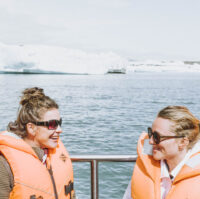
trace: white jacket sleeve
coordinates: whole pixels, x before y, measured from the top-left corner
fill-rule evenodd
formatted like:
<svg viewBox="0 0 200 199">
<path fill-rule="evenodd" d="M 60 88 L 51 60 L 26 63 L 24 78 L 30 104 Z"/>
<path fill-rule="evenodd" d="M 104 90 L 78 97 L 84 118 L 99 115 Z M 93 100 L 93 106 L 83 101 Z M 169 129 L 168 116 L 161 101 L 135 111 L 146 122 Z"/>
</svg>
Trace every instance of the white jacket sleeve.
<svg viewBox="0 0 200 199">
<path fill-rule="evenodd" d="M 131 181 L 130 181 L 127 188 L 123 197 L 123 199 L 133 199 L 131 196 Z"/>
</svg>

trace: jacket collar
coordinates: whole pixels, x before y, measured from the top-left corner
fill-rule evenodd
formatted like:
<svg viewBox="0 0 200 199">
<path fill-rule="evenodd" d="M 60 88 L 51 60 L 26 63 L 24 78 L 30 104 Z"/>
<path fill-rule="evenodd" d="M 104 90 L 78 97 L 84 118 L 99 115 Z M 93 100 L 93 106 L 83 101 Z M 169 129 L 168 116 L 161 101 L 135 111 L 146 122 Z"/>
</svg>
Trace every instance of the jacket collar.
<svg viewBox="0 0 200 199">
<path fill-rule="evenodd" d="M 5 131 L 0 133 L 0 145 L 4 145 L 10 147 L 30 154 L 37 158 L 38 158 L 38 157 L 30 145 L 29 145 L 21 138 L 15 134 L 11 132 L 10 132 Z"/>
<path fill-rule="evenodd" d="M 138 158 L 140 158 L 144 168 L 148 176 L 155 182 L 159 182 L 161 172 L 160 171 L 160 161 L 157 161 L 153 159 L 152 154 L 152 147 L 149 143 L 149 141 L 147 133 L 142 133 L 139 139 L 137 148 Z"/>
</svg>

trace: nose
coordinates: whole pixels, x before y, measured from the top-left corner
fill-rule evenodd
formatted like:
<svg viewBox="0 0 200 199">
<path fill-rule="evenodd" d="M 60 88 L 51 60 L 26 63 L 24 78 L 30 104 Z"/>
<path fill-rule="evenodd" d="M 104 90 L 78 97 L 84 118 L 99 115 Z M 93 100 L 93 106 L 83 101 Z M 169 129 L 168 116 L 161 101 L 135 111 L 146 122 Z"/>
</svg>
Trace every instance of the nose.
<svg viewBox="0 0 200 199">
<path fill-rule="evenodd" d="M 60 125 L 59 124 L 56 130 L 56 131 L 58 134 L 62 133 L 62 129 Z"/>
<path fill-rule="evenodd" d="M 155 145 L 153 138 L 153 136 L 151 136 L 151 138 L 149 140 L 149 144 L 153 145 L 154 143 Z"/>
</svg>

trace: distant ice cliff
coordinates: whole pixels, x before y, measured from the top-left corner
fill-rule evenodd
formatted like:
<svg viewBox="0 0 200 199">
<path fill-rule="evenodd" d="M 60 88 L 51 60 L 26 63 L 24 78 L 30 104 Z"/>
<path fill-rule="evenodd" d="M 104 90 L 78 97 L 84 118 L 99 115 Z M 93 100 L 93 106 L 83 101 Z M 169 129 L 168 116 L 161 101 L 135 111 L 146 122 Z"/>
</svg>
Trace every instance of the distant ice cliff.
<svg viewBox="0 0 200 199">
<path fill-rule="evenodd" d="M 112 52 L 92 53 L 85 52 L 81 50 L 71 49 L 66 48 L 62 47 L 49 46 L 39 45 L 19 45 L 21 46 L 13 45 L 6 45 L 0 42 L 0 72 L 29 73 L 35 73 L 39 72 L 43 73 L 59 73 L 82 74 L 103 74 L 107 72 L 109 68 L 113 67 L 118 68 L 122 68 L 128 66 L 128 60 Z"/>
<path fill-rule="evenodd" d="M 152 60 L 146 60 L 140 61 L 132 59 L 128 59 L 117 54 L 112 52 L 90 53 L 86 52 L 82 50 L 72 49 L 61 47 L 50 46 L 40 45 L 7 45 L 0 42 L 0 73 L 36 73 L 71 74 L 104 74 L 110 70 L 118 70 L 125 69 L 126 73 L 133 72 L 166 72 L 170 71 L 181 72 L 200 72 L 200 61 L 192 61 L 188 60 L 182 61 L 174 61 Z"/>
<path fill-rule="evenodd" d="M 165 61 L 151 60 L 141 61 L 133 60 L 129 60 L 129 65 L 127 69 L 128 70 L 134 72 L 200 72 L 200 61 Z"/>
</svg>

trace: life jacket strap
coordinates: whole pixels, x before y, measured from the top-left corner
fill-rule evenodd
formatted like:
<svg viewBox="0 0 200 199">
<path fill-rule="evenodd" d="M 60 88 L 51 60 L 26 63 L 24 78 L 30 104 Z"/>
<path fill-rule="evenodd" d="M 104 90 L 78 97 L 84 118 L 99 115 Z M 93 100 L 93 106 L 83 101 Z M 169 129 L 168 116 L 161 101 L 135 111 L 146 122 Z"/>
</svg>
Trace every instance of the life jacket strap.
<svg viewBox="0 0 200 199">
<path fill-rule="evenodd" d="M 44 199 L 42 198 L 44 197 L 40 196 L 36 198 L 36 195 L 32 195 L 31 194 L 30 199 Z"/>
</svg>

